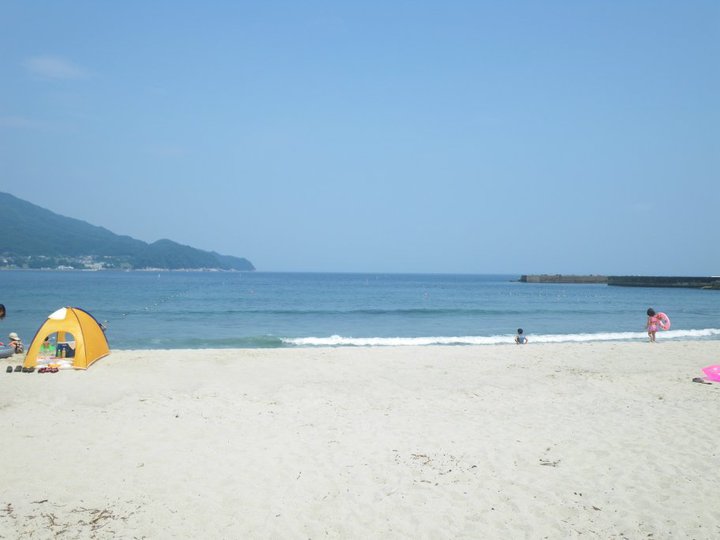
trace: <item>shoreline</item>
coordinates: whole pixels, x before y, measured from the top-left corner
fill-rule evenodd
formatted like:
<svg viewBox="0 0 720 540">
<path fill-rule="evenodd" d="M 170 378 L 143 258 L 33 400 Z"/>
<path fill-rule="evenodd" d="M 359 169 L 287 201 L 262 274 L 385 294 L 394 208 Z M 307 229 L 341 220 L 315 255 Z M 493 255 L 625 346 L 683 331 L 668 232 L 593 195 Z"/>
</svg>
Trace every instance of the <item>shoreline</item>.
<svg viewBox="0 0 720 540">
<path fill-rule="evenodd" d="M 320 537 L 340 538 L 575 537 L 664 537 L 713 538 L 720 535 L 720 496 L 717 491 L 720 433 L 714 426 L 720 402 L 720 383 L 705 385 L 691 382 L 705 365 L 720 363 L 720 341 L 667 341 L 654 344 L 606 342 L 497 346 L 373 347 L 253 349 L 115 350 L 85 371 L 65 371 L 55 374 L 0 373 L 0 411 L 7 462 L 0 491 L 5 511 L 0 513 L 0 535 L 21 538 L 51 537 L 63 531 L 72 537 Z"/>
<path fill-rule="evenodd" d="M 195 348 L 189 348 L 182 346 L 175 348 L 160 347 L 151 349 L 119 348 L 112 349 L 118 351 L 142 350 L 153 351 L 193 351 L 206 350 L 229 351 L 258 350 L 300 350 L 357 348 L 380 349 L 388 349 L 414 347 L 429 348 L 448 347 L 452 348 L 475 347 L 515 346 L 513 333 L 507 335 L 434 337 L 350 337 L 340 336 L 289 338 L 263 336 L 259 338 L 240 338 L 247 341 L 242 345 L 229 345 L 225 347 L 217 347 L 201 345 Z M 530 344 L 537 345 L 588 344 L 640 344 L 648 342 L 647 331 L 634 332 L 602 332 L 594 334 L 528 334 Z M 665 331 L 659 336 L 658 343 L 685 342 L 720 342 L 720 328 L 707 328 L 705 329 L 675 330 Z M 251 344 L 253 339 L 257 339 L 260 344 Z M 268 341 L 274 341 L 278 344 L 268 345 Z"/>
</svg>

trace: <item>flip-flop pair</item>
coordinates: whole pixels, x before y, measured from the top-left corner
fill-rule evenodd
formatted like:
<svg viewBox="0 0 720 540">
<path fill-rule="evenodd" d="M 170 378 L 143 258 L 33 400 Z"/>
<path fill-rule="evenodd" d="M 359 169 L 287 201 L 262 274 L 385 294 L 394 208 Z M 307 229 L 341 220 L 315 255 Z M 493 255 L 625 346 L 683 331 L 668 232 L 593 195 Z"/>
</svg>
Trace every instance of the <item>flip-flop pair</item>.
<svg viewBox="0 0 720 540">
<path fill-rule="evenodd" d="M 26 367 L 18 365 L 18 367 L 17 365 L 13 371 L 13 366 L 7 366 L 6 371 L 7 373 L 20 372 L 27 373 L 31 373 L 35 371 L 35 366 L 30 367 Z"/>
</svg>

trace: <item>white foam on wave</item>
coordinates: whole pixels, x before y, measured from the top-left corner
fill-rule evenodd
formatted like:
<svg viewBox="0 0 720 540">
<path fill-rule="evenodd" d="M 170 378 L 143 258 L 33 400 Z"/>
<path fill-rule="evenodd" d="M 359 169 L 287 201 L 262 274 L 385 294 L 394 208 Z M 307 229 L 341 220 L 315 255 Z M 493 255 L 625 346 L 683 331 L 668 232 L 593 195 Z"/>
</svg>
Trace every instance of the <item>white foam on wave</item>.
<svg viewBox="0 0 720 540">
<path fill-rule="evenodd" d="M 476 336 L 453 336 L 445 337 L 441 336 L 415 337 L 375 337 L 357 338 L 335 335 L 327 337 L 284 338 L 282 343 L 298 346 L 414 346 L 441 345 L 479 345 L 514 344 L 514 335 Z M 530 343 L 560 343 L 614 341 L 635 341 L 648 339 L 646 332 L 608 332 L 602 333 L 527 335 Z M 659 333 L 659 340 L 674 339 L 712 339 L 720 334 L 720 329 L 703 329 L 699 330 L 672 330 Z"/>
</svg>

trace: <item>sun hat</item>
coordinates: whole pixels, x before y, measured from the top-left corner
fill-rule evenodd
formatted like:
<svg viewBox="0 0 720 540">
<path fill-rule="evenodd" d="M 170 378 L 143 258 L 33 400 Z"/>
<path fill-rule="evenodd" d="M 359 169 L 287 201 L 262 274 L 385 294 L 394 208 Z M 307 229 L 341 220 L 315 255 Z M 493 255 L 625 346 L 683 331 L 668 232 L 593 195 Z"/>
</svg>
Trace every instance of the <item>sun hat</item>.
<svg viewBox="0 0 720 540">
<path fill-rule="evenodd" d="M 19 341 L 20 339 L 17 333 L 13 332 L 11 332 L 8 337 L 10 338 L 8 339 L 15 341 Z"/>
</svg>

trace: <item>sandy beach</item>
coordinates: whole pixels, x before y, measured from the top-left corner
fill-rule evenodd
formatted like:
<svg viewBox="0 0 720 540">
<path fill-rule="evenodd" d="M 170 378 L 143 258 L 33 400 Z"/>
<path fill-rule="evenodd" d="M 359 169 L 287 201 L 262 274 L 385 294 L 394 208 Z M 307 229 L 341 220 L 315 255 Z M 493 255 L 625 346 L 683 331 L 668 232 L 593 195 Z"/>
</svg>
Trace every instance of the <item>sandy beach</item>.
<svg viewBox="0 0 720 540">
<path fill-rule="evenodd" d="M 44 374 L 6 373 L 7 359 L 0 364 L 0 419 L 4 460 L 0 475 L 0 538 L 686 538 L 720 538 L 720 383 L 706 385 L 691 382 L 703 366 L 720 363 L 720 341 L 645 343 L 599 343 L 515 346 L 116 351 L 87 370 Z"/>
</svg>

